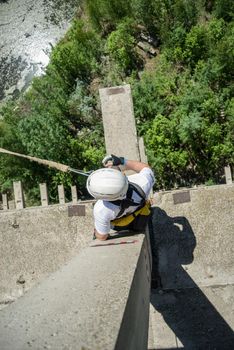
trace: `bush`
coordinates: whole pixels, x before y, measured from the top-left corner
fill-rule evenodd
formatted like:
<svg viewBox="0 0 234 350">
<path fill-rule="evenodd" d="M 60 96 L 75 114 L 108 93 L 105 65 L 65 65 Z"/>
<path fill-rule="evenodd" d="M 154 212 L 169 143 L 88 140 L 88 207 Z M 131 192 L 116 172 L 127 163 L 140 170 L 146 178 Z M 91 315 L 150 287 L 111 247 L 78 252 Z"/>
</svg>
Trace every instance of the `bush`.
<svg viewBox="0 0 234 350">
<path fill-rule="evenodd" d="M 146 124 L 147 128 L 158 113 L 167 116 L 168 116 L 176 104 L 177 97 L 175 93 L 177 89 L 177 74 L 175 69 L 166 61 L 165 56 L 161 56 L 156 65 L 155 71 L 143 73 L 140 81 L 135 81 L 132 87 L 133 98 L 135 115 L 137 121 L 138 129 L 141 135 L 146 131 Z"/>
<path fill-rule="evenodd" d="M 111 2 L 108 0 L 86 0 L 85 4 L 86 6 L 86 11 L 92 24 L 93 24 L 94 28 L 100 31 L 104 34 L 107 34 L 113 30 L 115 30 L 116 26 L 120 20 L 127 16 L 129 16 L 130 12 L 130 0 L 112 0 Z"/>
<path fill-rule="evenodd" d="M 70 88 L 74 88 L 77 79 L 89 82 L 99 69 L 99 66 L 101 58 L 101 54 L 102 42 L 98 35 L 92 31 L 85 28 L 85 24 L 81 21 L 75 21 L 73 25 L 65 37 L 55 49 L 53 50 L 51 58 L 51 65 Z"/>
<path fill-rule="evenodd" d="M 128 74 L 134 69 L 141 66 L 140 58 L 137 54 L 136 49 L 136 41 L 135 37 L 136 35 L 132 20 L 126 19 L 118 25 L 116 30 L 114 31 L 108 36 L 106 45 L 107 53 L 111 56 L 109 57 L 116 62 L 120 69 L 123 73 Z"/>
</svg>

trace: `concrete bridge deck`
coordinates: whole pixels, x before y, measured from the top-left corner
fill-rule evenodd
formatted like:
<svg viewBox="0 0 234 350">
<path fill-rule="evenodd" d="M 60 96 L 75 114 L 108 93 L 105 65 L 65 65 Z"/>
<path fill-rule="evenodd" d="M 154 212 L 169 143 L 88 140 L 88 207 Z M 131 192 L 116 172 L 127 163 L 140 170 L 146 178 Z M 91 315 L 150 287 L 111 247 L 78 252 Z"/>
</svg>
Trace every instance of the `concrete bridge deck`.
<svg viewBox="0 0 234 350">
<path fill-rule="evenodd" d="M 118 243 L 121 239 L 139 242 L 103 247 L 86 247 L 93 244 L 89 233 L 84 240 L 84 233 L 92 230 L 92 207 L 88 204 L 85 217 L 69 217 L 67 210 L 68 205 L 1 212 L 1 287 L 5 286 L 2 301 L 25 294 L 22 298 L 0 311 L 0 348 L 4 350 L 25 349 L 29 347 L 39 349 L 47 344 L 53 349 L 63 349 L 56 341 L 63 337 L 71 349 L 93 349 L 98 349 L 99 344 L 105 349 L 118 349 L 117 344 L 121 333 L 122 341 L 130 342 L 127 348 L 122 345 L 122 349 L 131 349 L 131 342 L 140 344 L 139 349 L 146 349 L 146 343 L 142 344 L 137 337 L 147 339 L 146 324 L 148 328 L 150 259 L 143 238 L 134 236 L 115 238 L 112 242 Z M 233 290 L 234 275 L 233 271 L 234 207 L 234 185 L 223 185 L 154 194 L 157 204 L 153 210 L 150 228 L 153 257 L 153 279 L 158 283 L 158 289 L 153 289 L 151 295 L 148 349 L 231 349 L 234 341 Z M 38 263 L 36 273 L 30 278 L 31 267 L 35 268 Z M 26 279 L 23 284 L 18 283 L 21 275 Z M 76 249 L 77 243 L 81 252 L 77 257 Z M 126 316 L 125 310 L 130 307 L 130 316 Z M 85 343 L 84 339 L 89 336 L 93 339 Z M 72 322 L 70 335 L 67 326 Z M 98 336 L 99 324 L 103 324 Z M 85 332 L 83 327 L 94 331 Z M 64 246 L 64 256 L 60 255 Z M 29 255 L 31 260 L 27 262 Z"/>
<path fill-rule="evenodd" d="M 0 212 L 1 224 L 0 228 L 1 300 L 9 302 L 24 294 L 21 298 L 3 309 L 0 313 L 0 350 L 53 349 L 96 350 L 100 349 L 143 350 L 147 348 L 150 277 L 150 253 L 147 240 L 144 235 L 138 235 L 136 243 L 103 247 L 88 247 L 92 230 L 92 208 L 88 208 L 85 217 L 69 217 L 66 205 L 54 207 Z M 191 189 L 186 189 L 173 192 L 155 194 L 156 205 L 153 209 L 150 229 L 151 245 L 153 258 L 152 271 L 153 282 L 158 287 L 151 295 L 151 309 L 148 346 L 150 350 L 185 348 L 186 349 L 233 349 L 234 340 L 232 328 L 234 324 L 233 313 L 233 292 L 234 266 L 233 262 L 234 218 L 234 184 Z M 124 86 L 99 92 L 103 100 L 102 105 L 107 152 L 141 160 L 134 124 L 129 137 L 125 129 L 126 124 L 132 125 L 133 109 L 129 86 Z M 115 125 L 121 118 L 121 130 L 111 135 L 110 125 Z M 119 134 L 125 135 L 126 145 L 122 144 Z M 25 294 L 25 291 L 34 285 L 32 289 Z M 128 147 L 131 152 L 127 154 Z"/>
<path fill-rule="evenodd" d="M 0 313 L 0 350 L 51 349 L 104 350 L 117 349 L 139 350 L 147 348 L 149 309 L 150 287 L 150 261 L 149 242 L 144 234 L 134 235 L 134 241 L 128 232 L 128 237 L 120 237 L 97 245 L 96 241 L 86 248 L 77 256 L 67 263 L 63 267 L 36 286 L 15 302 L 4 309 Z M 126 239 L 131 243 L 121 244 Z M 108 245 L 111 241 L 114 245 Z"/>
</svg>

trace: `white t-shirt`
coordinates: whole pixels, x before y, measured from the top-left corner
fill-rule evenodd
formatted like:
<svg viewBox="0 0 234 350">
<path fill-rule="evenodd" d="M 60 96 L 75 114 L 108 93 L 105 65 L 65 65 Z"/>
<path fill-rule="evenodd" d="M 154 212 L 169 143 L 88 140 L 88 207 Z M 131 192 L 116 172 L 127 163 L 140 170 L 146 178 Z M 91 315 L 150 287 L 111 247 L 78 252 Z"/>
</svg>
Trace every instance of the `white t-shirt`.
<svg viewBox="0 0 234 350">
<path fill-rule="evenodd" d="M 110 221 L 116 218 L 120 211 L 120 206 L 115 205 L 111 202 L 102 200 L 98 200 L 95 205 L 93 213 L 94 215 L 94 224 L 95 228 L 99 234 L 104 234 L 102 235 L 108 234 L 111 228 L 111 224 Z M 147 198 L 149 195 L 155 181 L 154 175 L 151 169 L 145 166 L 139 173 L 132 175 L 128 176 L 128 180 L 133 183 L 135 183 L 140 186 L 145 193 Z M 134 190 L 132 197 L 135 203 L 140 203 L 142 199 Z M 121 216 L 123 216 L 136 210 L 136 206 L 130 206 L 125 210 Z"/>
</svg>

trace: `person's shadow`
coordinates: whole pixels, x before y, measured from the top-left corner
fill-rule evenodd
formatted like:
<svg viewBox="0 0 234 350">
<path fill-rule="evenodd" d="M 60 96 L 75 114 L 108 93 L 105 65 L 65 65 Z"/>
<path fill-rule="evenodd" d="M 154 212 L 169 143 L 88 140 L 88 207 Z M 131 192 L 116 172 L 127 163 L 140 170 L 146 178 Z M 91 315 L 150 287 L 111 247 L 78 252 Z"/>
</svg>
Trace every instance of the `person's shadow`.
<svg viewBox="0 0 234 350">
<path fill-rule="evenodd" d="M 152 207 L 152 213 L 149 228 L 153 261 L 152 264 L 152 284 L 151 303 L 156 310 L 161 313 L 165 321 L 183 345 L 183 349 L 202 349 L 206 350 L 217 349 L 234 349 L 234 333 L 230 327 L 201 290 L 196 283 L 185 270 L 181 265 L 187 265 L 192 263 L 194 258 L 193 253 L 196 246 L 196 239 L 193 231 L 188 221 L 185 217 L 169 217 L 166 212 L 158 207 Z"/>
</svg>

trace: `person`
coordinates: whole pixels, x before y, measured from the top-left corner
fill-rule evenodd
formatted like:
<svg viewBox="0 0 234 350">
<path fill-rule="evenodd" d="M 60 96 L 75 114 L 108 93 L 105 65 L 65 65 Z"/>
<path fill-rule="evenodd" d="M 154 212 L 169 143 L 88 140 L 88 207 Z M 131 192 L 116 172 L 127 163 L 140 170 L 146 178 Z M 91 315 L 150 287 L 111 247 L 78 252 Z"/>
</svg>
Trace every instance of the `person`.
<svg viewBox="0 0 234 350">
<path fill-rule="evenodd" d="M 99 200 L 95 203 L 93 212 L 94 218 L 94 237 L 100 240 L 105 240 L 109 237 L 109 233 L 112 227 L 114 230 L 129 229 L 138 230 L 142 228 L 140 221 L 136 225 L 136 220 L 140 217 L 145 218 L 150 214 L 148 198 L 154 184 L 155 180 L 153 172 L 149 165 L 140 161 L 130 160 L 123 157 L 118 157 L 112 154 L 104 158 L 102 162 L 104 168 L 99 169 L 90 174 L 87 180 L 87 190 L 94 198 Z M 132 170 L 135 174 L 127 176 L 121 171 Z M 146 225 L 146 220 L 144 220 L 143 226 Z"/>
</svg>

